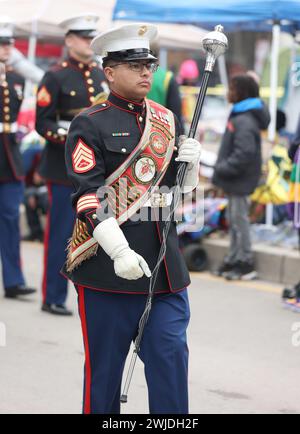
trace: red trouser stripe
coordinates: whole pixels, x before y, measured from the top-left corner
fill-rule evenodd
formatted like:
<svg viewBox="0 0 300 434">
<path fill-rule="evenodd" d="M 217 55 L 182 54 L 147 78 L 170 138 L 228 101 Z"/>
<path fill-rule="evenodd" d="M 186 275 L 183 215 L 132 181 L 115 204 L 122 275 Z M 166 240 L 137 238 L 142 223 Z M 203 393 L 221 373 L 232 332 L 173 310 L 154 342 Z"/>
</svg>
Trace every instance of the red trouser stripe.
<svg viewBox="0 0 300 434">
<path fill-rule="evenodd" d="M 78 285 L 79 299 L 79 310 L 81 321 L 82 330 L 85 352 L 85 385 L 84 408 L 84 414 L 91 414 L 91 372 L 90 355 L 88 337 L 86 318 L 85 306 L 84 293 L 84 287 Z"/>
<path fill-rule="evenodd" d="M 50 212 L 52 205 L 52 192 L 51 183 L 47 183 L 48 197 L 48 208 L 46 221 L 46 225 L 44 239 L 44 268 L 43 272 L 42 293 L 43 303 L 47 302 L 46 301 L 47 293 L 47 283 L 48 261 L 48 255 L 49 241 L 50 231 L 51 217 L 50 219 L 51 214 Z"/>
</svg>

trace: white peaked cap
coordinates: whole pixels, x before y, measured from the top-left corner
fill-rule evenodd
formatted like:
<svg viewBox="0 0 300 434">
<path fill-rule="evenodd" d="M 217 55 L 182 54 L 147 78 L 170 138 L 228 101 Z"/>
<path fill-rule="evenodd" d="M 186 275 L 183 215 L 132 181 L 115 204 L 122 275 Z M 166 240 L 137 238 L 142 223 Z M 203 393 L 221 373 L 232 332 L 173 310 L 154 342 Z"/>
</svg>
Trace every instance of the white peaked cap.
<svg viewBox="0 0 300 434">
<path fill-rule="evenodd" d="M 14 28 L 13 22 L 9 17 L 0 15 L 0 38 L 13 38 L 13 34 Z"/>
<path fill-rule="evenodd" d="M 83 15 L 70 18 L 61 22 L 58 26 L 64 29 L 66 33 L 70 31 L 78 31 L 93 30 L 97 30 L 97 23 L 99 20 L 99 16 L 95 14 L 91 13 L 88 13 Z"/>
<path fill-rule="evenodd" d="M 136 24 L 129 24 L 121 27 L 110 30 L 101 34 L 93 39 L 91 46 L 94 51 L 97 55 L 106 56 L 110 52 L 116 52 L 124 50 L 139 49 L 150 49 L 150 44 L 155 38 L 157 34 L 157 29 L 154 25 Z"/>
</svg>

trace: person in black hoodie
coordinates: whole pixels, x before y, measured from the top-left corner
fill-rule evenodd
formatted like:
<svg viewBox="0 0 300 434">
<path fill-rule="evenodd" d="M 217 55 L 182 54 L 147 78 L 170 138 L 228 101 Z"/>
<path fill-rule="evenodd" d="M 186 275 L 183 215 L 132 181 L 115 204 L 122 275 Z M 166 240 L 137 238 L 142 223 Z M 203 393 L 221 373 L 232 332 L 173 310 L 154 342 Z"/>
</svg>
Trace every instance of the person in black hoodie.
<svg viewBox="0 0 300 434">
<path fill-rule="evenodd" d="M 236 280 L 240 279 L 247 280 L 253 279 L 258 275 L 254 269 L 253 254 L 251 249 L 250 230 L 248 214 L 249 208 L 249 201 L 248 196 L 256 189 L 261 173 L 262 160 L 261 151 L 261 131 L 267 128 L 270 121 L 269 111 L 259 97 L 259 88 L 257 82 L 250 76 L 246 74 L 232 77 L 229 86 L 228 99 L 233 106 L 221 144 L 213 176 L 213 184 L 223 189 L 229 201 L 228 206 L 228 215 L 230 230 L 230 247 L 229 252 L 216 274 L 225 276 L 228 280 Z"/>
<path fill-rule="evenodd" d="M 284 287 L 282 294 L 282 298 L 284 306 L 296 312 L 300 312 L 300 280 L 296 284 L 290 287 Z M 300 134 L 300 116 L 299 118 L 297 128 L 295 133 L 291 141 L 288 154 L 291 160 L 297 168 L 299 164 L 299 160 Z M 298 224 L 297 219 L 294 218 L 294 223 L 298 231 L 299 249 L 300 252 L 300 229 Z M 296 178 L 291 182 L 295 183 L 299 183 L 299 174 L 297 177 L 297 172 L 292 171 L 292 176 L 296 174 Z M 295 198 L 295 202 L 293 205 L 293 211 L 294 217 L 296 209 L 299 206 Z"/>
</svg>

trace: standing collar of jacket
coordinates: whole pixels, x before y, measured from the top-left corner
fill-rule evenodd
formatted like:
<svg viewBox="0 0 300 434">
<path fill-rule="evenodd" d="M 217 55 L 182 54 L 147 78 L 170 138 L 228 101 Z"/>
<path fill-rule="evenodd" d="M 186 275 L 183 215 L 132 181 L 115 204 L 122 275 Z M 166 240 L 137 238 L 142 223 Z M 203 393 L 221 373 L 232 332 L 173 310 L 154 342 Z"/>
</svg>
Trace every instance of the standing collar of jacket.
<svg viewBox="0 0 300 434">
<path fill-rule="evenodd" d="M 111 91 L 109 95 L 108 100 L 109 101 L 115 106 L 116 106 L 121 109 L 136 115 L 139 114 L 143 114 L 145 110 L 145 102 L 138 103 L 125 98 L 121 96 L 116 93 Z"/>
</svg>

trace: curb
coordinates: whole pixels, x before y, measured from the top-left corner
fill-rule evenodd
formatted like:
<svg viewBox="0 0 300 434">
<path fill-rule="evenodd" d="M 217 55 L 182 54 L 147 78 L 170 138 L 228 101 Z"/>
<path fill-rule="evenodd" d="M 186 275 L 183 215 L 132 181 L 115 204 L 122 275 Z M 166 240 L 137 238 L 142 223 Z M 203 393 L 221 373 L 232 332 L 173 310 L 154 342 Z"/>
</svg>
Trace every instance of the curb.
<svg viewBox="0 0 300 434">
<path fill-rule="evenodd" d="M 259 277 L 259 279 L 271 282 L 283 284 L 294 284 L 300 280 L 300 256 L 298 251 L 276 246 L 271 246 L 263 244 L 254 244 L 252 247 L 254 252 L 255 264 Z M 229 239 L 208 239 L 203 240 L 202 245 L 206 252 L 208 257 L 210 271 L 211 270 L 215 269 L 219 266 L 228 250 L 229 246 Z"/>
</svg>

